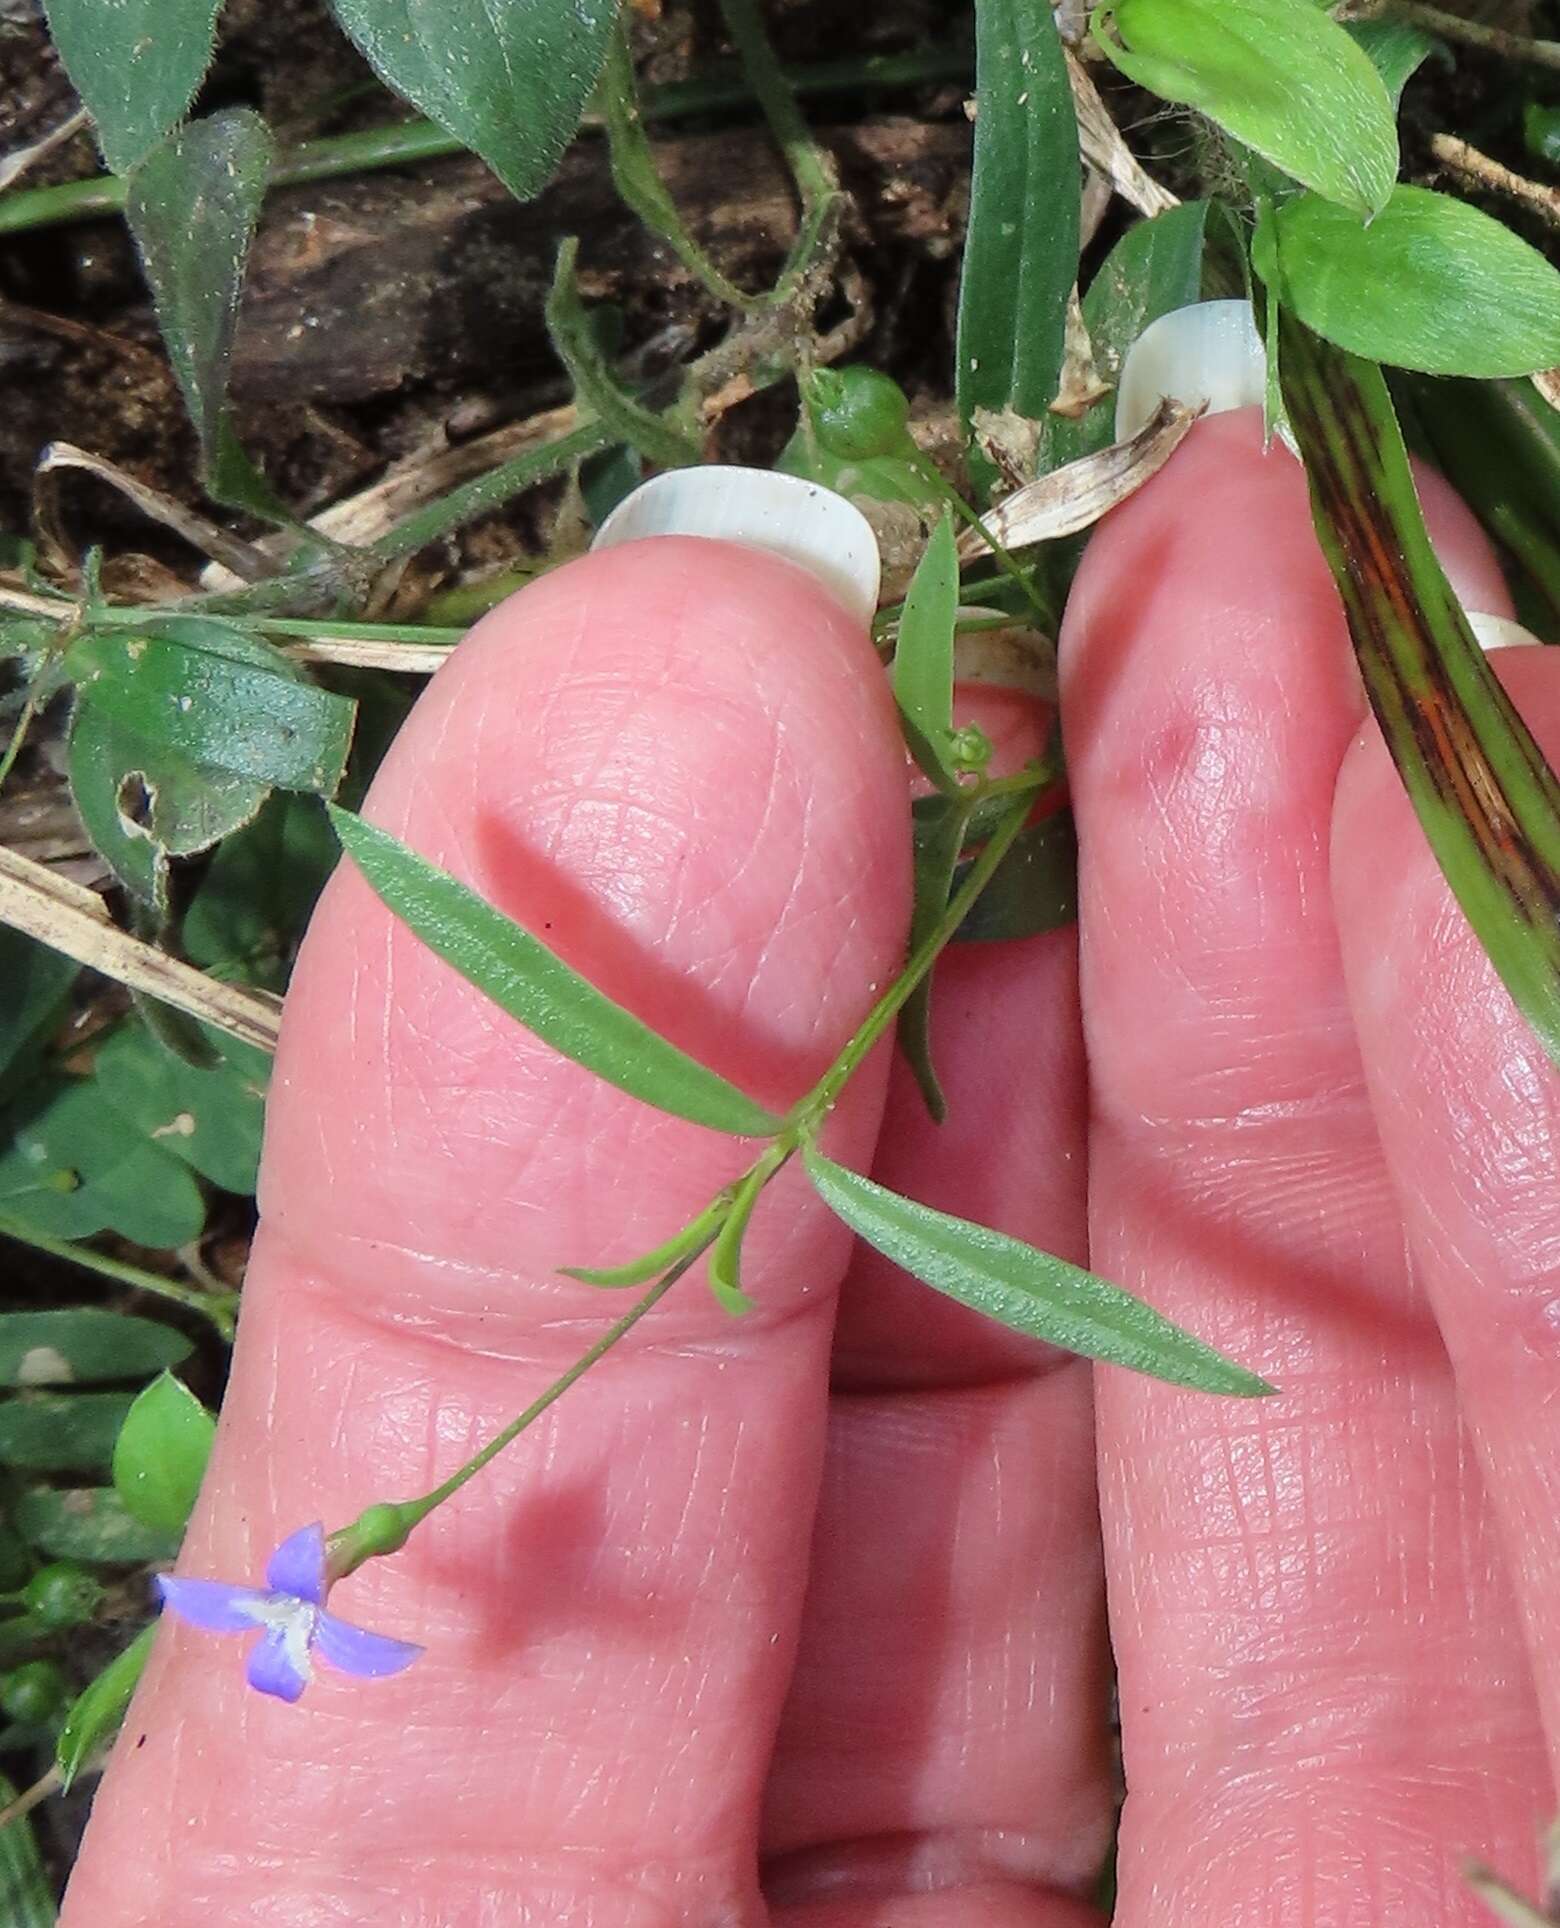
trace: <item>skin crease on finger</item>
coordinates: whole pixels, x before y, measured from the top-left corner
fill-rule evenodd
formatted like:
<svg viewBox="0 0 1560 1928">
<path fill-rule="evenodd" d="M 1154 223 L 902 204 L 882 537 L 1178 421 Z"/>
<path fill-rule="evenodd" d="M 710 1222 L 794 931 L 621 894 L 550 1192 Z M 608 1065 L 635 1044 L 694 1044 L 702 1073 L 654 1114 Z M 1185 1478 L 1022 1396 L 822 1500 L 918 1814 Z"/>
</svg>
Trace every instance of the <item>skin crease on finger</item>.
<svg viewBox="0 0 1560 1928">
<path fill-rule="evenodd" d="M 1122 1928 L 1205 1922 L 1235 1928 L 1469 1928 L 1487 1918 L 1458 1877 L 1462 1857 L 1478 1853 L 1526 1879 L 1551 1798 L 1525 1656 L 1488 1502 L 1457 1417 L 1450 1371 L 1428 1307 L 1403 1263 L 1403 1224 L 1368 1105 L 1331 910 L 1326 857 L 1334 780 L 1364 708 L 1338 604 L 1312 533 L 1301 472 L 1282 447 L 1262 453 L 1260 421 L 1251 411 L 1202 422 L 1157 478 L 1110 518 L 1085 557 L 1063 628 L 1063 716 L 1081 840 L 1082 980 L 1092 1099 L 1090 1190 L 1093 1265 L 1274 1381 L 1275 1399 L 1224 1403 L 1106 1370 L 1096 1376 L 1101 1502 L 1128 1790 L 1120 1850 Z M 1491 558 L 1445 488 L 1421 478 L 1433 531 L 1467 605 L 1499 613 L 1508 606 Z"/>
<path fill-rule="evenodd" d="M 1384 1144 L 1401 1195 L 1413 1263 L 1433 1304 L 1456 1371 L 1460 1397 L 1500 1523 L 1528 1637 L 1552 1762 L 1560 1769 L 1560 1443 L 1555 1367 L 1560 1318 L 1560 1073 L 1508 995 L 1445 885 L 1372 725 L 1351 746 L 1338 789 L 1333 828 L 1333 885 L 1352 1005 Z M 1493 663 L 1552 763 L 1560 753 L 1560 658 L 1552 648 L 1500 651 Z"/>
<path fill-rule="evenodd" d="M 693 1278 L 508 1458 L 436 1515 L 400 1556 L 372 1564 L 332 1596 L 333 1609 L 429 1649 L 405 1675 L 366 1684 L 322 1673 L 296 1708 L 249 1693 L 233 1646 L 179 1625 L 164 1629 L 101 1796 L 65 1911 L 66 1928 L 295 1928 L 392 1920 L 401 1928 L 743 1928 L 762 1919 L 754 1851 L 760 1791 L 794 1647 L 823 1442 L 832 1301 L 850 1241 L 788 1171 L 755 1219 L 748 1262 L 763 1309 L 734 1324 Z M 577 967 L 763 1101 L 788 1104 L 817 1076 L 898 964 L 909 909 L 903 759 L 890 698 L 864 633 L 794 566 L 725 545 L 673 539 L 622 547 L 562 569 L 494 613 L 435 681 L 386 760 L 369 813 L 535 926 Z M 344 866 L 310 928 L 284 1025 L 261 1188 L 264 1217 L 212 1469 L 188 1540 L 186 1572 L 247 1578 L 282 1534 L 317 1517 L 340 1525 L 368 1501 L 422 1490 L 458 1464 L 586 1346 L 626 1302 L 555 1276 L 560 1263 L 614 1263 L 665 1238 L 747 1162 L 741 1144 L 653 1112 L 558 1058 L 427 953 Z M 886 1056 L 857 1080 L 832 1122 L 835 1155 L 865 1166 L 878 1128 Z"/>
</svg>

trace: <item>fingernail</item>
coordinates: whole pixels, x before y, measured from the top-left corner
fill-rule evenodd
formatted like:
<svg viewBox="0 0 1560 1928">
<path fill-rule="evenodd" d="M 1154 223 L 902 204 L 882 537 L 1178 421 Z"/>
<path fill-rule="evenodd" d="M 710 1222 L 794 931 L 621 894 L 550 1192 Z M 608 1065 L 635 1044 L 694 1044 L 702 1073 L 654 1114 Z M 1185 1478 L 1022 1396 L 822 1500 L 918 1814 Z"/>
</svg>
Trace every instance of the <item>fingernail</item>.
<svg viewBox="0 0 1560 1928">
<path fill-rule="evenodd" d="M 1489 653 L 1501 648 L 1540 644 L 1540 639 L 1518 622 L 1506 617 L 1473 611 L 1465 611 L 1468 622 L 1483 650 Z"/>
<path fill-rule="evenodd" d="M 775 471 L 726 465 L 703 465 L 664 472 L 635 489 L 608 515 L 591 544 L 593 550 L 660 535 L 698 536 L 734 542 L 783 557 L 808 571 L 860 624 L 869 625 L 877 608 L 881 566 L 876 538 L 866 518 L 844 497 L 816 483 Z"/>
<path fill-rule="evenodd" d="M 1143 429 L 1164 397 L 1210 413 L 1221 413 L 1264 402 L 1267 358 L 1247 300 L 1219 300 L 1194 304 L 1161 316 L 1144 330 L 1125 357 L 1118 382 L 1115 424 L 1116 441 L 1125 441 Z"/>
</svg>

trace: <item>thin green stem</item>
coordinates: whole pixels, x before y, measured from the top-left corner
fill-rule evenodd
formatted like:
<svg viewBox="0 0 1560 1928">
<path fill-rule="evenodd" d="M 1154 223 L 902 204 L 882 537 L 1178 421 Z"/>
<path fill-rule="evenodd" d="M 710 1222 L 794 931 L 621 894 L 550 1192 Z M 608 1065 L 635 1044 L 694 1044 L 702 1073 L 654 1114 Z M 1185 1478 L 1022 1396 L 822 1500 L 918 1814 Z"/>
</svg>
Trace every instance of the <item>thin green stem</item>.
<svg viewBox="0 0 1560 1928">
<path fill-rule="evenodd" d="M 371 554 L 386 561 L 405 557 L 452 532 L 476 516 L 498 509 L 519 493 L 604 450 L 620 438 L 604 422 L 590 422 L 538 448 L 533 448 L 466 484 L 397 525 L 372 546 Z"/>
<path fill-rule="evenodd" d="M 6 783 L 20 753 L 39 706 L 39 695 L 42 681 L 41 674 L 35 674 L 29 685 L 24 703 L 0 761 L 0 789 Z"/>
<path fill-rule="evenodd" d="M 109 1256 L 90 1247 L 48 1235 L 0 1218 L 0 1235 L 114 1281 L 171 1301 L 203 1315 L 215 1325 L 221 1337 L 230 1344 L 234 1337 L 239 1296 L 236 1292 L 217 1295 L 186 1287 L 146 1269 Z"/>
<path fill-rule="evenodd" d="M 832 158 L 817 144 L 797 106 L 792 84 L 775 56 L 754 0 L 720 0 L 722 14 L 750 85 L 793 174 L 805 214 L 838 193 L 838 182 Z"/>
<path fill-rule="evenodd" d="M 908 436 L 906 458 L 923 478 L 988 547 L 1002 569 L 1020 588 L 1040 617 L 1042 629 L 1050 622 L 1050 613 L 1030 578 L 1012 555 L 996 538 L 979 514 L 943 476 Z"/>
<path fill-rule="evenodd" d="M 819 1082 L 793 1111 L 786 1136 L 793 1143 L 817 1127 L 839 1096 L 850 1076 L 887 1030 L 964 921 L 1024 825 L 1042 779 L 1032 776 L 994 831 L 944 914 L 913 953 L 901 974 L 872 1009 Z M 971 811 L 984 799 L 978 793 L 970 805 Z"/>
<path fill-rule="evenodd" d="M 431 121 L 413 119 L 390 126 L 330 136 L 304 143 L 279 157 L 271 173 L 270 188 L 282 188 L 364 172 L 411 165 L 464 152 L 463 145 Z M 967 48 L 946 46 L 875 58 L 837 61 L 780 70 L 784 79 L 799 93 L 812 96 L 855 95 L 868 88 L 895 89 L 969 77 L 972 63 Z M 123 210 L 126 188 L 120 178 L 106 175 L 65 184 L 18 190 L 0 197 L 0 233 L 28 231 L 115 215 Z M 751 104 L 754 89 L 734 70 L 645 90 L 642 106 L 647 121 L 674 121 Z"/>
</svg>

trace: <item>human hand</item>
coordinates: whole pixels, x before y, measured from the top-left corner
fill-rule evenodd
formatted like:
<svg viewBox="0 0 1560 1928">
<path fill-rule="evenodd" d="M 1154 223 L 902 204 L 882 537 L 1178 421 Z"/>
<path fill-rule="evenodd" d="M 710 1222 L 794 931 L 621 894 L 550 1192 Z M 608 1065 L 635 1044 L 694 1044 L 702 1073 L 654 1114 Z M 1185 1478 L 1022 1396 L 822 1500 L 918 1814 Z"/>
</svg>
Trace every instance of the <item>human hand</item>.
<svg viewBox="0 0 1560 1928">
<path fill-rule="evenodd" d="M 1457 1876 L 1469 1851 L 1527 1877 L 1551 1797 L 1543 1734 L 1560 1732 L 1560 1623 L 1551 1568 L 1555 1078 L 1446 896 L 1364 710 L 1296 466 L 1240 415 L 1207 423 L 1092 544 L 1063 633 L 1064 713 L 1082 849 L 1082 996 L 1072 935 L 954 953 L 939 974 L 935 1026 L 951 1117 L 939 1132 L 886 1057 L 855 1080 L 835 1122 L 834 1154 L 914 1195 L 1082 1260 L 1090 1263 L 1279 1385 L 1269 1402 L 1223 1402 L 1105 1369 L 1097 1377 L 1100 1500 L 1128 1784 L 1118 1918 L 1132 1928 L 1443 1928 L 1484 1918 Z M 169 1629 L 131 1712 L 66 1906 L 66 1928 L 386 1922 L 437 1928 L 1081 1928 L 1111 1822 L 1104 1613 L 1088 1369 L 988 1326 L 859 1254 L 788 1172 L 761 1204 L 747 1254 L 758 1311 L 734 1324 L 695 1288 L 672 1297 L 501 1466 L 332 1603 L 429 1651 L 407 1674 L 370 1686 L 322 1675 L 298 1710 L 253 1695 L 196 1631 Z M 762 1100 L 784 1105 L 823 1067 L 899 960 L 908 906 L 903 749 L 867 641 L 807 578 L 762 556 L 674 541 L 590 557 L 505 605 L 435 683 L 387 760 L 371 812 L 528 922 L 598 984 Z M 433 1483 L 584 1347 L 614 1308 L 555 1268 L 627 1258 L 690 1216 L 737 1167 L 740 1151 L 606 1088 L 519 1030 L 421 947 L 344 866 L 300 960 L 276 1073 L 258 1240 L 217 1452 L 183 1563 L 192 1574 L 249 1574 L 292 1526 Z M 1500 613 L 1505 590 L 1463 513 L 1436 491 L 1430 517 L 1465 603 Z M 1541 735 L 1560 718 L 1547 658 L 1516 651 L 1501 666 Z"/>
</svg>

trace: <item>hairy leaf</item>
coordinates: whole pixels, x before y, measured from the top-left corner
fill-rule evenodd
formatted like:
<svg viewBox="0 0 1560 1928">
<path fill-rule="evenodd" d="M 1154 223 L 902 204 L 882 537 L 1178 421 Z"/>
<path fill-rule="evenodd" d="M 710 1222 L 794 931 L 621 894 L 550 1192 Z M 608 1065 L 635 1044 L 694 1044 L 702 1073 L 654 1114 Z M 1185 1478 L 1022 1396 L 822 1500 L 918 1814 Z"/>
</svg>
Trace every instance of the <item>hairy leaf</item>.
<svg viewBox="0 0 1560 1928">
<path fill-rule="evenodd" d="M 532 935 L 457 880 L 361 818 L 331 806 L 331 817 L 343 844 L 377 894 L 436 953 L 499 1006 L 563 1054 L 628 1093 L 670 1114 L 741 1136 L 770 1136 L 782 1122 L 711 1070 L 693 1060 L 595 988 Z"/>
<path fill-rule="evenodd" d="M 570 140 L 603 64 L 616 11 L 616 0 L 434 0 L 330 0 L 334 14 L 383 80 L 485 161 L 516 196 L 528 199 L 543 186 Z"/>
<path fill-rule="evenodd" d="M 105 161 L 112 172 L 123 175 L 140 162 L 183 117 L 208 66 L 222 0 L 45 0 L 44 10 L 53 42 L 65 69 L 94 122 Z"/>
<path fill-rule="evenodd" d="M 1090 1273 L 999 1232 L 920 1205 L 834 1163 L 809 1146 L 804 1153 L 808 1173 L 824 1201 L 868 1244 L 933 1288 L 1014 1329 L 1064 1348 L 1199 1390 L 1248 1397 L 1271 1392 L 1267 1383 L 1168 1321 L 1147 1304 Z"/>
<path fill-rule="evenodd" d="M 956 389 L 961 416 L 968 429 L 978 409 L 1041 420 L 1057 394 L 1063 359 L 1067 297 L 1077 278 L 1080 228 L 1078 132 L 1063 52 L 1048 0 L 977 0 L 976 114 L 970 215 L 959 294 Z"/>
</svg>

